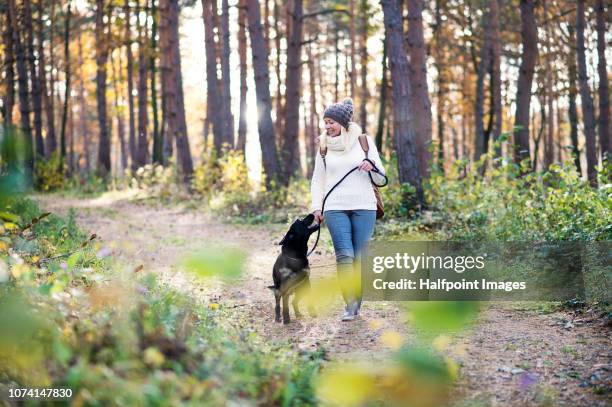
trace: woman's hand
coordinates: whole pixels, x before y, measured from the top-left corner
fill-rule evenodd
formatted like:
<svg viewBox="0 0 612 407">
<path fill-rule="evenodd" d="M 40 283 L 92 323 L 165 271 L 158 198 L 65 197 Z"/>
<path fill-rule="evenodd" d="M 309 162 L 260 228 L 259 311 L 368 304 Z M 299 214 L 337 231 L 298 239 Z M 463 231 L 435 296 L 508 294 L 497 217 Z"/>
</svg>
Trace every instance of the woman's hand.
<svg viewBox="0 0 612 407">
<path fill-rule="evenodd" d="M 362 161 L 362 162 L 359 167 L 359 170 L 366 171 L 366 172 L 371 171 L 374 167 L 371 163 L 366 160 Z"/>
<path fill-rule="evenodd" d="M 320 224 L 323 222 L 324 218 L 321 211 L 319 210 L 317 210 L 313 212 L 314 216 L 316 221 Z"/>
</svg>

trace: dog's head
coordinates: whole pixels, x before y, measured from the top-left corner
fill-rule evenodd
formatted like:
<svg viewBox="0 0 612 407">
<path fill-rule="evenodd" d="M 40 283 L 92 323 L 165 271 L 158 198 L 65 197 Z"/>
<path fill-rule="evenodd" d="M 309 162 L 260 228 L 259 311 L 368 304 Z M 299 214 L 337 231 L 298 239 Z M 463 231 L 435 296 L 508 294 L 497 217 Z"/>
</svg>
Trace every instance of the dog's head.
<svg viewBox="0 0 612 407">
<path fill-rule="evenodd" d="M 311 234 L 319 229 L 320 225 L 315 221 L 313 213 L 302 219 L 296 219 L 291 226 L 286 234 L 278 244 L 281 245 L 294 246 L 298 247 L 303 245 L 307 245 L 308 240 Z"/>
</svg>

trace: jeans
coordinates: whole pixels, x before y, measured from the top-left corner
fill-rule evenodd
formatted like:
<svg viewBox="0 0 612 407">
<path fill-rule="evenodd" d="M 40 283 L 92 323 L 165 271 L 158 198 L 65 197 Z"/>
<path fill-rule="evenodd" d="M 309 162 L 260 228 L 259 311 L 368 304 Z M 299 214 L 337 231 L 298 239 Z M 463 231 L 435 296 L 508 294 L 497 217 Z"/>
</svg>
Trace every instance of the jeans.
<svg viewBox="0 0 612 407">
<path fill-rule="evenodd" d="M 361 305 L 362 296 L 361 285 L 360 263 L 362 250 L 367 244 L 373 234 L 376 217 L 376 210 L 326 210 L 323 215 L 331 235 L 335 251 L 338 277 L 343 297 L 347 307 L 356 302 L 358 310 Z"/>
</svg>

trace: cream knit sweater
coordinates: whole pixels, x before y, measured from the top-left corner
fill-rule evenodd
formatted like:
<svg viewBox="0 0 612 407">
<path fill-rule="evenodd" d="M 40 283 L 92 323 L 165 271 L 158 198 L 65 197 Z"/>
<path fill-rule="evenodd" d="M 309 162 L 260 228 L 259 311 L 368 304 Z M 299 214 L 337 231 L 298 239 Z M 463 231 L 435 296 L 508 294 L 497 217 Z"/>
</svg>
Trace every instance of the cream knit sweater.
<svg viewBox="0 0 612 407">
<path fill-rule="evenodd" d="M 327 148 L 325 164 L 317 148 L 316 154 L 315 165 L 311 182 L 312 211 L 321 210 L 322 202 L 325 195 L 348 171 L 357 166 L 365 159 L 365 153 L 357 139 L 349 150 L 341 153 Z M 331 192 L 325 203 L 325 210 L 352 210 L 357 209 L 376 210 L 376 199 L 369 175 L 366 171 L 355 170 Z M 367 136 L 369 147 L 368 157 L 382 173 L 385 173 L 377 148 L 371 137 Z M 375 182 L 379 181 L 374 177 Z"/>
</svg>

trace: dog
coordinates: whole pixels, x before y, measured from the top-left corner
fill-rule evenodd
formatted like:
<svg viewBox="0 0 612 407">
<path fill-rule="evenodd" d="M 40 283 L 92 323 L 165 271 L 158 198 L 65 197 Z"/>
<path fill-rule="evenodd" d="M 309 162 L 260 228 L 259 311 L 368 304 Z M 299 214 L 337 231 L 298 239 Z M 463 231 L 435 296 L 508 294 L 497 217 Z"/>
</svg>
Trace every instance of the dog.
<svg viewBox="0 0 612 407">
<path fill-rule="evenodd" d="M 290 295 L 295 294 L 292 303 L 296 318 L 300 318 L 299 303 L 304 296 L 308 296 L 308 307 L 310 316 L 315 316 L 314 307 L 310 298 L 309 263 L 307 258 L 308 242 L 310 235 L 319 229 L 320 225 L 314 219 L 314 214 L 309 214 L 304 218 L 295 220 L 286 234 L 278 244 L 282 246 L 281 252 L 275 262 L 273 269 L 273 277 L 274 285 L 267 287 L 273 291 L 275 298 L 275 322 L 281 322 L 281 308 L 280 303 L 282 299 L 282 322 L 287 325 L 290 321 L 288 302 Z"/>
</svg>

